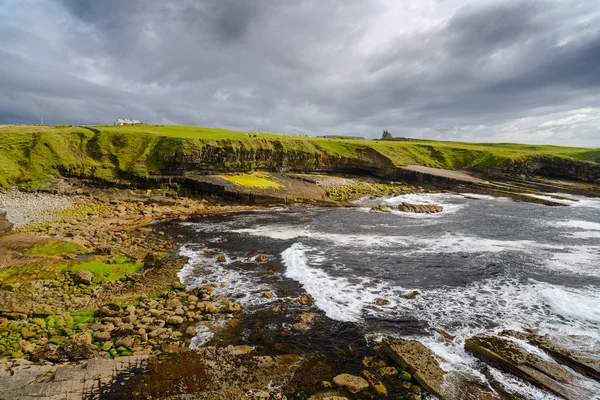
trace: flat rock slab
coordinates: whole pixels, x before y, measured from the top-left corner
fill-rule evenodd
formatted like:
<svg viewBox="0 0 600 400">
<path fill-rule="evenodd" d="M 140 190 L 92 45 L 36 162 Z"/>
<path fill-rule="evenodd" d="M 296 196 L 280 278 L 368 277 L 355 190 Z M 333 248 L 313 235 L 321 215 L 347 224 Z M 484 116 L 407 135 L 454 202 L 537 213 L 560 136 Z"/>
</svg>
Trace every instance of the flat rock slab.
<svg viewBox="0 0 600 400">
<path fill-rule="evenodd" d="M 465 349 L 481 360 L 500 369 L 505 371 L 568 400 L 575 400 L 592 399 L 592 394 L 578 385 L 577 377 L 548 356 L 531 352 L 514 340 L 495 336 L 477 336 L 466 340 Z"/>
<path fill-rule="evenodd" d="M 459 181 L 474 183 L 486 183 L 484 180 L 474 177 L 465 172 L 435 168 L 418 165 L 408 165 L 399 168 L 406 170 L 423 174 L 431 175 Z"/>
<path fill-rule="evenodd" d="M 600 381 L 600 343 L 589 337 L 579 336 L 550 337 L 546 335 L 542 336 L 529 333 L 510 331 L 505 331 L 500 334 L 515 337 L 526 341 L 544 350 L 560 363 L 568 366 L 578 372 L 595 380 Z"/>
<path fill-rule="evenodd" d="M 47 366 L 33 364 L 25 360 L 16 359 L 0 365 L 0 400 L 25 400 L 29 399 L 44 400 L 52 400 L 57 399 L 66 400 L 86 398 L 97 398 L 102 387 L 110 383 L 115 376 L 120 373 L 127 373 L 128 370 L 146 362 L 147 356 L 132 356 L 118 358 L 114 360 L 92 359 L 78 365 L 61 366 L 53 365 Z"/>
<path fill-rule="evenodd" d="M 504 398 L 488 387 L 468 380 L 463 376 L 457 373 L 446 373 L 440 366 L 432 351 L 421 343 L 415 340 L 408 340 L 396 338 L 384 338 L 381 343 L 379 350 L 382 356 L 391 359 L 404 369 L 411 373 L 416 380 L 428 391 L 433 393 L 443 400 L 499 400 Z"/>
</svg>

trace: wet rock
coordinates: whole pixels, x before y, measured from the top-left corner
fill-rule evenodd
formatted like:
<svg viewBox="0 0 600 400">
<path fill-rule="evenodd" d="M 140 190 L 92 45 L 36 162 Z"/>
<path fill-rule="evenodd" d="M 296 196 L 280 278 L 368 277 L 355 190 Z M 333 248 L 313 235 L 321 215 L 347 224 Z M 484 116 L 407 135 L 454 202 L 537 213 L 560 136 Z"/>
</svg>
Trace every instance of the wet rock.
<svg viewBox="0 0 600 400">
<path fill-rule="evenodd" d="M 432 351 L 421 343 L 415 340 L 408 340 L 397 338 L 384 338 L 377 350 L 379 354 L 392 360 L 411 374 L 424 389 L 433 393 L 443 400 L 452 400 L 501 399 L 499 395 L 490 389 L 475 382 L 470 381 L 464 376 L 457 373 L 446 373 L 440 366 Z M 410 382 L 406 382 L 408 390 L 413 386 Z"/>
<path fill-rule="evenodd" d="M 371 211 L 373 212 L 377 212 L 390 213 L 393 209 L 393 207 L 389 205 L 379 205 L 371 207 Z"/>
<path fill-rule="evenodd" d="M 361 377 L 345 373 L 337 376 L 333 378 L 333 382 L 339 387 L 345 388 L 349 391 L 354 394 L 359 393 L 359 392 L 368 388 L 369 384 L 366 380 Z"/>
<path fill-rule="evenodd" d="M 394 376 L 398 374 L 398 372 L 396 368 L 392 367 L 382 367 L 377 370 L 378 375 L 384 377 L 390 376 Z"/>
<path fill-rule="evenodd" d="M 381 343 L 380 350 L 383 356 L 388 357 L 405 369 L 412 373 L 420 384 L 429 391 L 443 398 L 441 391 L 444 380 L 445 373 L 441 368 L 430 350 L 418 341 L 392 338 L 384 338 Z"/>
<path fill-rule="evenodd" d="M 388 394 L 387 390 L 383 383 L 373 374 L 367 370 L 363 370 L 362 374 L 368 383 L 374 393 L 378 396 L 382 397 L 386 397 Z"/>
<path fill-rule="evenodd" d="M 97 247 L 96 246 L 95 252 L 99 254 L 106 255 L 112 255 L 113 253 L 113 247 L 109 245 L 102 245 Z"/>
<path fill-rule="evenodd" d="M 349 400 L 348 398 L 336 392 L 325 392 L 327 393 L 322 393 L 313 395 L 308 398 L 307 400 Z"/>
<path fill-rule="evenodd" d="M 380 298 L 377 298 L 375 301 L 376 305 L 382 306 L 384 305 L 388 305 L 390 304 L 389 300 L 384 299 Z"/>
<path fill-rule="evenodd" d="M 573 336 L 559 337 L 541 336 L 529 333 L 510 331 L 503 331 L 500 335 L 509 335 L 526 341 L 544 350 L 560 363 L 564 364 L 578 372 L 591 378 L 600 381 L 600 357 L 594 350 L 600 347 L 600 343 L 596 342 L 592 338 L 583 336 Z M 591 348 L 585 352 L 584 348 Z"/>
<path fill-rule="evenodd" d="M 443 207 L 439 205 L 429 204 L 414 204 L 403 202 L 398 205 L 398 210 L 405 212 L 416 213 L 438 213 L 443 211 Z"/>
<path fill-rule="evenodd" d="M 165 353 L 173 353 L 178 351 L 180 343 L 177 341 L 166 341 L 161 344 L 161 351 Z"/>
<path fill-rule="evenodd" d="M 73 273 L 71 276 L 74 282 L 74 283 L 78 284 L 89 285 L 92 283 L 94 276 L 93 272 L 82 270 Z"/>
<path fill-rule="evenodd" d="M 509 373 L 513 374 L 539 387 L 566 399 L 584 399 L 591 398 L 591 394 L 580 387 L 574 386 L 575 377 L 572 373 L 548 357 L 543 357 L 527 350 L 514 340 L 493 336 L 477 336 L 466 340 L 465 349 L 481 360 Z"/>
<path fill-rule="evenodd" d="M 400 297 L 411 300 L 415 299 L 420 293 L 420 291 L 416 290 L 413 291 L 406 294 L 401 295 Z"/>
<path fill-rule="evenodd" d="M 303 305 L 308 305 L 314 303 L 314 298 L 309 294 L 305 294 L 300 298 L 299 303 Z"/>
</svg>

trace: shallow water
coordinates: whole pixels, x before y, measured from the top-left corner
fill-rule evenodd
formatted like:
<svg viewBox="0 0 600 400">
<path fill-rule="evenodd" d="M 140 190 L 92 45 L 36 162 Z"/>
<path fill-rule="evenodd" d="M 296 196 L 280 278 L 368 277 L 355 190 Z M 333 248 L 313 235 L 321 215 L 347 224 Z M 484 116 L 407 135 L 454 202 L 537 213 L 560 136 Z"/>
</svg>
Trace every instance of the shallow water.
<svg viewBox="0 0 600 400">
<path fill-rule="evenodd" d="M 590 343 L 600 340 L 600 200 L 569 196 L 580 201 L 564 200 L 568 207 L 551 207 L 477 195 L 422 194 L 363 201 L 355 208 L 307 208 L 275 209 L 251 213 L 212 217 L 181 224 L 178 228 L 190 242 L 180 250 L 191 259 L 180 275 L 186 285 L 196 285 L 204 279 L 229 283 L 222 291 L 229 294 L 232 288 L 239 292 L 257 293 L 263 290 L 272 290 L 276 296 L 271 300 L 258 295 L 241 298 L 249 313 L 285 298 L 310 293 L 321 312 L 332 320 L 357 325 L 367 341 L 387 335 L 419 339 L 441 358 L 443 369 L 461 371 L 484 381 L 491 378 L 502 383 L 507 390 L 526 399 L 555 398 L 489 367 L 483 374 L 476 360 L 463 350 L 464 340 L 476 334 L 498 332 L 504 329 L 537 329 L 542 334 L 587 336 Z M 445 211 L 439 214 L 370 213 L 370 206 L 377 203 L 396 205 L 403 201 L 444 205 Z M 451 343 L 446 341 L 431 328 L 441 328 L 456 337 Z M 259 249 L 267 252 L 271 258 L 261 265 L 254 261 Z M 600 393 L 600 387 L 583 378 L 580 384 Z M 421 294 L 412 300 L 401 297 L 417 289 Z M 227 263 L 216 262 L 217 254 L 227 254 Z M 265 274 L 263 264 L 280 268 Z M 219 250 L 213 255 L 203 255 L 206 248 Z M 377 305 L 377 299 L 386 299 L 390 304 Z"/>
</svg>

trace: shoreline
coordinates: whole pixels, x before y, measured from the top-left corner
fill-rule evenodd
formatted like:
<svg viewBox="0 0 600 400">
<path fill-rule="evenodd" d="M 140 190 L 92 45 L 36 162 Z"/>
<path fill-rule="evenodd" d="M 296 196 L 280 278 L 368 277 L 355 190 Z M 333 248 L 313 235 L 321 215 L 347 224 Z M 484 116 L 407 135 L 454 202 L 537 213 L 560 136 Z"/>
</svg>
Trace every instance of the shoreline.
<svg viewBox="0 0 600 400">
<path fill-rule="evenodd" d="M 227 204 L 223 201 L 181 197 L 169 190 L 120 190 L 73 186 L 70 196 L 37 192 L 3 191 L 0 197 L 4 204 L 17 203 L 9 211 L 9 217 L 17 222 L 13 232 L 0 236 L 0 255 L 3 259 L 0 322 L 0 328 L 7 333 L 0 343 L 1 349 L 0 377 L 18 376 L 21 370 L 49 369 L 54 372 L 66 368 L 75 370 L 88 368 L 90 360 L 128 360 L 135 364 L 146 365 L 154 360 L 185 358 L 187 353 L 203 353 L 206 349 L 187 350 L 203 326 L 220 326 L 220 314 L 228 314 L 225 324 L 235 323 L 243 311 L 238 303 L 212 294 L 214 288 L 224 284 L 220 282 L 206 282 L 198 288 L 186 289 L 179 281 L 178 275 L 188 259 L 178 255 L 184 239 L 171 236 L 155 228 L 170 221 L 185 222 L 189 217 L 255 211 L 269 207 Z M 230 345 L 225 346 L 218 362 L 222 367 L 245 362 L 239 357 L 259 351 L 262 357 L 272 358 L 276 368 L 308 381 L 312 375 L 308 369 L 302 374 L 289 370 L 303 363 L 313 366 L 324 362 L 303 361 L 306 354 L 284 354 L 281 349 L 273 351 L 262 346 Z M 142 266 L 138 271 L 108 273 L 94 264 L 94 274 L 85 273 L 85 263 L 103 263 L 109 271 L 114 264 L 119 267 Z M 304 330 L 314 323 L 315 314 L 302 312 L 299 329 Z M 104 392 L 121 389 L 104 376 Z M 222 335 L 235 335 L 236 327 L 218 327 Z M 9 383 L 4 392 L 18 397 L 23 394 Z M 26 258 L 22 266 L 16 267 L 10 263 L 17 258 Z M 299 304 L 311 304 L 310 295 L 298 299 Z M 290 357 L 297 359 L 293 364 L 278 360 Z M 25 203 L 30 207 L 19 215 L 18 210 Z M 231 382 L 232 390 L 240 384 L 238 379 Z M 30 271 L 29 262 L 33 263 L 35 272 Z M 79 388 L 68 395 L 77 396 Z M 350 205 L 347 201 L 332 205 Z M 111 379 L 120 379 L 117 373 Z M 356 367 L 351 371 L 361 373 Z M 28 385 L 35 386 L 35 380 Z"/>
<path fill-rule="evenodd" d="M 69 207 L 53 209 L 52 216 L 27 225 L 18 223 L 14 232 L 0 236 L 1 278 L 0 305 L 0 326 L 5 333 L 0 345 L 12 349 L 10 361 L 0 362 L 0 377 L 17 376 L 24 371 L 53 371 L 49 383 L 55 384 L 58 370 L 66 368 L 89 377 L 68 394 L 111 395 L 115 398 L 157 398 L 166 394 L 177 396 L 188 393 L 225 398 L 309 398 L 310 389 L 358 399 L 367 398 L 347 392 L 349 386 L 329 381 L 346 372 L 367 382 L 371 395 L 383 386 L 386 391 L 406 399 L 428 398 L 423 383 L 415 378 L 409 366 L 394 368 L 394 352 L 377 352 L 372 344 L 352 349 L 353 323 L 341 324 L 351 352 L 339 358 L 354 361 L 347 365 L 327 365 L 332 360 L 314 353 L 297 351 L 269 340 L 239 341 L 244 325 L 265 321 L 294 304 L 303 306 L 293 312 L 299 332 L 331 328 L 334 324 L 311 306 L 313 299 L 304 295 L 249 319 L 235 299 L 213 294 L 224 283 L 204 281 L 198 288 L 184 288 L 178 276 L 188 259 L 178 254 L 186 238 L 170 235 L 165 225 L 210 215 L 255 211 L 269 207 L 241 205 L 213 198 L 205 199 L 183 196 L 169 189 L 107 189 L 73 186 Z M 214 336 L 222 338 L 217 345 L 188 350 L 191 341 L 209 325 L 220 326 Z M 332 192 L 336 199 L 330 206 L 348 206 L 353 194 L 364 194 L 361 189 L 348 194 Z M 105 367 L 111 363 L 110 374 L 89 375 L 90 359 Z M 284 382 L 298 390 L 292 394 L 282 387 L 259 392 L 272 380 Z M 205 378 L 192 382 L 178 382 L 183 377 L 200 373 Z M 402 185 L 402 194 L 423 193 L 423 189 Z M 44 194 L 54 202 L 66 205 L 64 195 Z M 179 378 L 169 378 L 171 370 L 178 370 Z M 91 262 L 96 273 L 84 273 Z M 152 379 L 174 387 L 154 385 Z M 5 271 L 17 268 L 17 273 L 10 275 Z M 28 385 L 36 386 L 37 374 Z M 382 208 L 376 208 L 370 212 L 388 212 Z M 435 210 L 423 209 L 416 212 L 440 212 Z M 210 360 L 215 369 L 207 367 L 206 360 Z M 261 362 L 270 366 L 264 371 Z M 238 376 L 239 368 L 247 372 Z M 19 282 L 25 276 L 29 282 Z"/>
</svg>

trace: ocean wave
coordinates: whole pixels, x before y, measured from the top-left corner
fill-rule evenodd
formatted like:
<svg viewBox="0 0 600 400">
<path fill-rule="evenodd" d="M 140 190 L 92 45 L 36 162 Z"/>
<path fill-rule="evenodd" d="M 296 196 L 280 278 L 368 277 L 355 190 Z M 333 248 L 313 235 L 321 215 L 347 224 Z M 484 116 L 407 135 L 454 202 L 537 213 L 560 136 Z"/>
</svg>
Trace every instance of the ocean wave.
<svg viewBox="0 0 600 400">
<path fill-rule="evenodd" d="M 179 280 L 187 287 L 195 287 L 202 286 L 205 280 L 212 283 L 223 283 L 226 285 L 215 288 L 214 294 L 229 295 L 233 289 L 237 293 L 256 294 L 240 298 L 236 298 L 236 301 L 244 305 L 258 305 L 278 300 L 275 294 L 271 300 L 257 294 L 263 291 L 268 291 L 272 289 L 270 285 L 258 282 L 259 279 L 254 272 L 241 270 L 232 266 L 235 262 L 229 255 L 225 255 L 225 262 L 219 262 L 217 259 L 218 255 L 208 257 L 204 255 L 204 247 L 183 246 L 179 251 L 179 255 L 188 257 L 189 261 L 178 273 Z"/>
<path fill-rule="evenodd" d="M 301 284 L 306 292 L 311 294 L 315 300 L 315 305 L 326 313 L 329 318 L 340 321 L 357 322 L 362 319 L 364 309 L 366 305 L 374 305 L 378 297 L 395 297 L 404 290 L 399 287 L 388 287 L 384 284 L 373 284 L 366 278 L 361 279 L 353 278 L 352 282 L 346 278 L 333 276 L 317 267 L 323 260 L 319 254 L 313 256 L 309 254 L 313 249 L 300 243 L 296 243 L 282 252 L 283 263 L 286 267 L 285 276 L 296 281 Z M 395 300 L 386 306 L 390 308 L 396 305 Z"/>
</svg>

